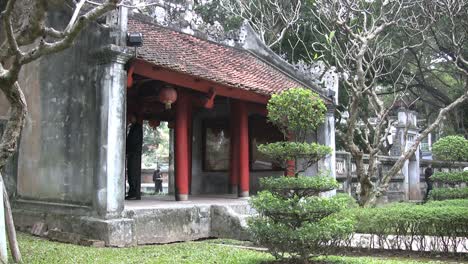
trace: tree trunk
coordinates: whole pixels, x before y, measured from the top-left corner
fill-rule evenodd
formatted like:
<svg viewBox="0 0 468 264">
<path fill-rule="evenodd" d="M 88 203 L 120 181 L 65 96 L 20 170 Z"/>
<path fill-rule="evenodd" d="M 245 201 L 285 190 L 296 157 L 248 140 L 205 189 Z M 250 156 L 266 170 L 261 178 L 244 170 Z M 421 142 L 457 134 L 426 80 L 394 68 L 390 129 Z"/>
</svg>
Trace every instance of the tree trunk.
<svg viewBox="0 0 468 264">
<path fill-rule="evenodd" d="M 7 231 L 10 249 L 13 259 L 15 263 L 22 263 L 22 258 L 17 240 L 16 232 L 14 224 L 14 220 L 13 220 L 11 207 L 9 201 L 9 197 L 4 183 L 3 186 L 3 195 L 4 199 L 5 215 L 5 220 Z"/>
<path fill-rule="evenodd" d="M 5 95 L 11 107 L 11 112 L 10 117 L 7 123 L 6 128 L 0 142 L 0 171 L 2 171 L 9 158 L 14 154 L 17 148 L 21 130 L 24 125 L 27 112 L 27 106 L 24 95 L 18 83 L 16 82 L 12 85 L 0 85 L 0 89 Z M 10 248 L 13 258 L 16 263 L 21 263 L 21 256 L 18 245 L 16 235 L 11 208 L 10 206 L 8 193 L 3 183 L 2 186 L 4 197 L 5 219 L 0 219 L 0 221 L 5 221 L 6 223 Z"/>
<path fill-rule="evenodd" d="M 18 143 L 21 130 L 24 125 L 27 112 L 27 106 L 25 98 L 23 93 L 20 88 L 19 84 L 16 82 L 12 85 L 4 85 L 0 84 L 0 89 L 5 95 L 11 107 L 11 113 L 4 132 L 1 139 L 0 144 L 0 170 L 2 170 L 10 157 L 15 153 Z"/>
<path fill-rule="evenodd" d="M 468 89 L 463 95 L 446 107 L 440 110 L 438 115 L 435 121 L 418 136 L 410 148 L 405 152 L 401 155 L 392 167 L 383 177 L 380 184 L 377 188 L 372 190 L 366 198 L 365 202 L 360 205 L 366 207 L 375 205 L 378 197 L 382 195 L 387 191 L 390 180 L 400 171 L 404 164 L 406 160 L 409 160 L 415 153 L 418 149 L 420 142 L 431 132 L 438 126 L 448 113 L 468 99 Z"/>
</svg>

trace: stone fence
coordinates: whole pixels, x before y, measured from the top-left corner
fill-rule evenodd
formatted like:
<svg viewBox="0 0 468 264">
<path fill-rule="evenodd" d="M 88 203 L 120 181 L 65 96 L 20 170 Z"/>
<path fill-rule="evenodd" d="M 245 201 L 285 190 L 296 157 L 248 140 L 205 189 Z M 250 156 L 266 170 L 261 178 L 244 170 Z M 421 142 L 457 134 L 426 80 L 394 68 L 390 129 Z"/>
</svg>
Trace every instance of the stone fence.
<svg viewBox="0 0 468 264">
<path fill-rule="evenodd" d="M 426 186 L 424 174 L 424 170 L 431 164 L 435 172 L 440 171 L 448 172 L 449 171 L 459 171 L 468 166 L 468 162 L 458 162 L 452 163 L 433 160 L 424 160 L 417 158 L 413 158 L 406 162 L 400 172 L 391 179 L 387 192 L 382 198 L 382 202 L 404 201 L 413 200 L 422 200 L 426 191 Z M 336 178 L 340 185 L 338 192 L 344 192 L 355 196 L 359 188 L 356 172 L 356 166 L 350 153 L 341 151 L 336 151 Z M 372 177 L 372 181 L 376 182 L 382 178 L 385 172 L 389 170 L 394 165 L 398 158 L 394 156 L 379 156 L 377 174 Z M 368 169 L 368 156 L 364 155 L 365 169 Z"/>
</svg>

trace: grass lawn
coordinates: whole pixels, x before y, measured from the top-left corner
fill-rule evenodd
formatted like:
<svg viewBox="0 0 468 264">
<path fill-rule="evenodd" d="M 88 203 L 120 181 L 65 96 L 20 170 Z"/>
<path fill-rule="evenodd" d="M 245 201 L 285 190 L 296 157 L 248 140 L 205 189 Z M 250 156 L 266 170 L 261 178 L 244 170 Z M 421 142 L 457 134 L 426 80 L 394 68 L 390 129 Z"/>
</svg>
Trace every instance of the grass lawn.
<svg viewBox="0 0 468 264">
<path fill-rule="evenodd" d="M 65 264 L 71 263 L 76 264 L 87 263 L 94 264 L 113 263 L 111 264 L 128 263 L 142 264 L 147 263 L 188 263 L 193 264 L 200 263 L 205 264 L 244 263 L 249 264 L 267 262 L 275 259 L 268 253 L 239 248 L 231 245 L 240 243 L 234 241 L 218 240 L 211 240 L 195 242 L 179 243 L 164 245 L 142 246 L 130 248 L 95 248 L 52 242 L 25 234 L 19 233 L 19 242 L 25 264 L 52 264 L 56 263 Z M 422 263 L 405 259 L 383 259 L 367 257 L 329 257 L 325 260 L 331 263 L 380 263 L 385 264 L 408 263 Z"/>
</svg>

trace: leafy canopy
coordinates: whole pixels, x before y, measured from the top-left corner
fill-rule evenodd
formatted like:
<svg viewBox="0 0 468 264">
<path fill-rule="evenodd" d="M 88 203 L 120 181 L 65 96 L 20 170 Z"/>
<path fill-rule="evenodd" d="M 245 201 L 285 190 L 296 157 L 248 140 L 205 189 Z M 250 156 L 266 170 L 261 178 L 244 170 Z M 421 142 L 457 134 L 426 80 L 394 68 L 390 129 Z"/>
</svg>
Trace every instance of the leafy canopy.
<svg viewBox="0 0 468 264">
<path fill-rule="evenodd" d="M 307 89 L 301 88 L 294 88 L 272 96 L 267 105 L 269 121 L 279 128 L 285 136 L 289 136 L 291 132 L 296 135 L 301 132 L 315 130 L 324 120 L 327 109 L 324 103 L 320 98 L 319 95 Z"/>
<path fill-rule="evenodd" d="M 442 138 L 435 143 L 432 147 L 432 151 L 436 158 L 440 160 L 449 161 L 468 161 L 468 140 L 461 136 L 448 136 L 443 138 Z"/>
</svg>

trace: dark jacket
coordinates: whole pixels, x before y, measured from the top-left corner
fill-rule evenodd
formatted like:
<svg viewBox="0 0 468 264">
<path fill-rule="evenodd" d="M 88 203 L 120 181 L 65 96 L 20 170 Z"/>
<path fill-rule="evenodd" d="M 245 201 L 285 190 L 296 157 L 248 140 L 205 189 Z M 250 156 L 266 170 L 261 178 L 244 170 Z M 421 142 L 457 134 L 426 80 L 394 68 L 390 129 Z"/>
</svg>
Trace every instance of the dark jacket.
<svg viewBox="0 0 468 264">
<path fill-rule="evenodd" d="M 429 181 L 431 176 L 433 175 L 433 169 L 429 167 L 427 168 L 426 168 L 424 172 L 426 182 L 427 181 Z"/>
<path fill-rule="evenodd" d="M 141 124 L 135 123 L 130 126 L 129 132 L 127 136 L 126 145 L 126 152 L 127 154 L 132 153 L 140 153 L 140 155 L 142 151 L 143 137 L 143 129 Z"/>
<path fill-rule="evenodd" d="M 153 174 L 153 181 L 160 180 L 162 180 L 162 176 L 160 171 L 159 170 L 155 170 Z"/>
</svg>

